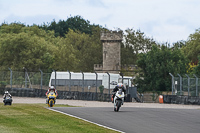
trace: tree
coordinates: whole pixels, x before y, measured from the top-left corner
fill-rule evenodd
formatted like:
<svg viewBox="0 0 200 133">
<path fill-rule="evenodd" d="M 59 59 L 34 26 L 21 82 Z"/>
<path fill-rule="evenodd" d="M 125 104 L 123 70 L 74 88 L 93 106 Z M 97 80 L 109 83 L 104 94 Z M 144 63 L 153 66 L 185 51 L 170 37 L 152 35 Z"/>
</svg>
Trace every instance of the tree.
<svg viewBox="0 0 200 133">
<path fill-rule="evenodd" d="M 199 76 L 200 76 L 200 62 L 198 61 L 198 62 L 197 66 L 193 68 L 193 73 Z M 198 59 L 199 60 L 200 60 L 200 56 L 199 54 Z"/>
<path fill-rule="evenodd" d="M 92 33 L 92 26 L 90 25 L 90 21 L 84 19 L 80 16 L 73 16 L 75 17 L 71 17 L 67 19 L 66 23 L 68 26 L 68 30 L 71 29 L 75 31 L 77 30 L 81 32 L 81 33 L 90 34 Z"/>
<path fill-rule="evenodd" d="M 12 24 L 7 25 L 9 24 L 2 24 L 0 27 L 0 31 L 1 35 L 3 33 L 15 33 L 16 34 L 22 32 L 23 27 L 25 27 L 25 25 L 24 24 L 16 23 L 10 23 Z"/>
<path fill-rule="evenodd" d="M 132 45 L 124 45 L 122 42 L 121 47 L 121 64 L 136 64 L 137 56 L 135 52 L 134 54 L 134 49 Z"/>
<path fill-rule="evenodd" d="M 177 43 L 173 43 L 173 47 L 175 48 L 175 47 L 180 49 L 181 48 L 185 46 L 186 45 L 186 41 L 182 40 L 180 41 L 175 42 Z"/>
<path fill-rule="evenodd" d="M 78 16 L 70 17 L 65 21 L 66 20 L 59 20 L 58 24 L 54 19 L 50 24 L 44 24 L 41 26 L 38 27 L 48 31 L 49 30 L 53 30 L 55 31 L 55 35 L 56 37 L 60 36 L 61 37 L 65 37 L 65 33 L 66 35 L 69 31 L 69 29 L 73 30 L 74 31 L 81 31 L 79 32 L 87 34 L 92 35 L 92 31 L 94 27 L 99 27 L 99 26 L 94 24 L 90 24 L 90 21 L 86 20 L 80 16 L 76 15 Z"/>
<path fill-rule="evenodd" d="M 125 32 L 124 36 L 125 40 L 122 45 L 122 52 L 121 54 L 122 64 L 135 64 L 137 59 L 137 55 L 142 52 L 146 52 L 150 51 L 152 46 L 156 44 L 154 40 L 145 36 L 144 33 L 139 30 L 136 31 L 132 29 L 126 29 Z"/>
<path fill-rule="evenodd" d="M 141 71 L 137 77 L 136 76 L 135 84 L 137 85 L 141 92 L 146 91 L 168 91 L 170 90 L 171 82 L 171 78 L 169 75 L 169 73 L 175 74 L 179 73 L 180 74 L 185 74 L 187 69 L 187 66 L 188 62 L 181 50 L 177 48 L 173 49 L 173 50 L 163 45 L 159 48 L 158 46 L 154 45 L 153 47 L 152 45 L 152 50 L 146 53 L 140 53 L 139 56 L 137 63 L 138 67 L 140 67 Z"/>
<path fill-rule="evenodd" d="M 76 56 L 76 50 L 73 45 L 75 45 L 72 43 L 76 40 L 76 36 L 73 41 L 72 38 L 69 38 L 69 35 L 70 37 L 73 31 L 69 32 L 66 36 L 66 38 L 60 38 L 57 43 L 56 45 L 57 45 L 58 50 L 55 54 L 55 58 L 56 58 L 54 65 L 54 69 L 62 71 L 66 71 L 68 70 L 73 71 L 77 70 L 78 60 Z"/>
<path fill-rule="evenodd" d="M 24 67 L 28 68 L 30 70 L 38 70 L 39 68 L 43 69 L 47 69 L 51 68 L 51 64 L 53 64 L 54 60 L 54 49 L 56 49 L 56 47 L 48 40 L 49 36 L 54 36 L 52 32 L 47 34 L 44 30 L 40 29 L 36 26 L 28 27 L 24 27 L 20 25 L 16 24 L 15 23 L 13 28 L 13 24 L 9 25 L 5 25 L 1 26 L 0 43 L 0 65 L 2 69 L 8 69 L 6 68 L 10 67 L 13 69 L 21 69 Z M 10 32 L 6 29 L 13 29 Z"/>
<path fill-rule="evenodd" d="M 200 55 L 200 40 L 199 42 L 200 38 L 200 29 L 197 29 L 193 35 L 192 33 L 189 37 L 188 41 L 186 41 L 186 46 L 183 47 L 182 50 L 186 56 L 191 62 L 192 63 L 193 63 L 197 64 L 198 60 L 198 56 Z"/>
<path fill-rule="evenodd" d="M 82 33 L 79 31 L 77 31 L 69 30 L 68 34 L 66 34 L 65 40 L 64 38 L 65 43 L 63 47 L 67 47 L 66 48 L 62 48 L 60 53 L 65 54 L 67 54 L 67 50 L 70 47 L 70 50 L 68 50 L 70 53 L 73 53 L 73 55 L 69 56 L 75 58 L 73 59 L 69 62 L 65 65 L 68 65 L 69 68 L 68 69 L 72 71 L 93 71 L 94 64 L 98 63 L 99 61 L 99 56 L 101 55 L 102 47 L 100 42 L 94 41 L 95 36 L 90 37 L 88 34 Z M 59 54 L 58 59 L 59 57 L 64 57 Z M 74 63 L 71 64 L 72 60 Z M 69 67 L 70 66 L 72 67 Z"/>
<path fill-rule="evenodd" d="M 101 29 L 102 28 L 97 26 L 92 28 L 92 33 L 91 35 L 81 32 L 77 30 L 76 31 L 69 29 L 68 33 L 63 37 L 59 37 L 61 36 L 55 37 L 54 31 L 44 30 L 35 25 L 29 27 L 23 26 L 25 25 L 15 23 L 10 25 L 4 24 L 0 26 L 0 57 L 1 55 L 0 62 L 0 69 L 6 69 L 9 67 L 16 71 L 16 69 L 21 70 L 24 66 L 30 71 L 38 70 L 39 68 L 43 70 L 52 71 L 52 69 L 58 70 L 83 71 L 93 71 L 94 65 L 102 62 L 102 46 L 99 38 Z"/>
</svg>

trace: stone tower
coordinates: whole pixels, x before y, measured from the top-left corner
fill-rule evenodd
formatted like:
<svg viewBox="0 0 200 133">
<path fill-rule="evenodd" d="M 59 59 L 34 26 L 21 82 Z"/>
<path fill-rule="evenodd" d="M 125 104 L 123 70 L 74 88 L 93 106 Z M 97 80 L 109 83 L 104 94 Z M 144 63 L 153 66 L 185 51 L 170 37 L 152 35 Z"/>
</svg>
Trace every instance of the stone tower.
<svg viewBox="0 0 200 133">
<path fill-rule="evenodd" d="M 120 72 L 121 68 L 121 46 L 120 44 L 122 40 L 122 32 L 112 31 L 104 31 L 102 32 L 101 33 L 100 40 L 102 41 L 103 45 L 103 67 L 102 65 L 103 72 L 116 73 L 118 74 Z"/>
</svg>

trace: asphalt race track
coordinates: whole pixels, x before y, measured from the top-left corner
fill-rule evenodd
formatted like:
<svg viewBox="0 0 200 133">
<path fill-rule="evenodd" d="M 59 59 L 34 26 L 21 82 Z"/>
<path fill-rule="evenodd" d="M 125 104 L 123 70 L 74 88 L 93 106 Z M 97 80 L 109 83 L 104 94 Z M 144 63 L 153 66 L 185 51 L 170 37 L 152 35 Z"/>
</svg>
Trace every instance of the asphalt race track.
<svg viewBox="0 0 200 133">
<path fill-rule="evenodd" d="M 123 132 L 130 133 L 200 133 L 200 109 L 185 109 L 153 108 L 144 108 L 126 107 L 122 107 L 119 112 L 114 112 L 112 107 L 55 107 L 51 109 L 57 110 L 74 116 L 75 116 L 94 122 Z"/>
</svg>

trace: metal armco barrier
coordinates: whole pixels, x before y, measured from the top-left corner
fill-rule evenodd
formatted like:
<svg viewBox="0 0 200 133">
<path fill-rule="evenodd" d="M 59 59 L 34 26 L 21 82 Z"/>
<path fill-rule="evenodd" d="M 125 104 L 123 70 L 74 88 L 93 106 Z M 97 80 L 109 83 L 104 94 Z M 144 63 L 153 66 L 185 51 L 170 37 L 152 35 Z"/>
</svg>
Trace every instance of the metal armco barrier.
<svg viewBox="0 0 200 133">
<path fill-rule="evenodd" d="M 111 95 L 102 93 L 90 92 L 86 92 L 70 91 L 56 91 L 58 92 L 58 96 L 57 99 L 66 99 L 81 100 L 98 101 L 105 101 L 110 102 L 111 100 Z M 47 90 L 41 89 L 31 89 L 17 88 L 13 88 L 11 89 L 12 88 L 8 89 L 12 96 L 27 97 L 37 97 L 44 98 L 46 97 L 45 94 Z"/>
<path fill-rule="evenodd" d="M 164 103 L 175 104 L 188 104 L 186 105 L 190 104 L 195 105 L 200 105 L 200 98 L 195 96 L 183 96 L 169 95 L 163 95 L 163 101 Z"/>
</svg>

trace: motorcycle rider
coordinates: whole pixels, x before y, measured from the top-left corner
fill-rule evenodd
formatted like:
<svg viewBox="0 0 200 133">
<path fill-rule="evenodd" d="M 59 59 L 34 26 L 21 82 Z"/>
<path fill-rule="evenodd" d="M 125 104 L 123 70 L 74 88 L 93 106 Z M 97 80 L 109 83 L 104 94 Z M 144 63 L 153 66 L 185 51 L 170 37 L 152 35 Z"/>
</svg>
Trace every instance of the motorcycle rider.
<svg viewBox="0 0 200 133">
<path fill-rule="evenodd" d="M 125 96 L 126 96 L 126 90 L 123 85 L 122 83 L 118 83 L 117 86 L 116 85 L 112 92 L 113 96 L 112 94 L 112 99 L 114 99 L 116 93 L 119 89 L 123 89 L 121 90 L 123 91 Z M 114 103 L 114 100 L 112 100 L 112 103 Z"/>
<path fill-rule="evenodd" d="M 55 86 L 50 86 L 47 92 L 46 93 L 46 97 L 52 90 L 56 95 L 57 96 L 58 96 L 57 91 L 54 87 Z"/>
<path fill-rule="evenodd" d="M 53 87 L 55 86 L 50 86 L 46 93 L 46 98 L 47 96 L 50 92 L 54 92 L 57 97 L 58 95 L 57 90 Z M 48 97 L 46 100 L 46 105 L 48 101 Z M 56 101 L 55 100 L 55 102 L 56 102 Z"/>
<path fill-rule="evenodd" d="M 3 102 L 4 102 L 6 97 L 8 97 L 12 98 L 11 94 L 7 91 L 6 90 L 3 96 L 3 100 L 4 98 Z"/>
</svg>

